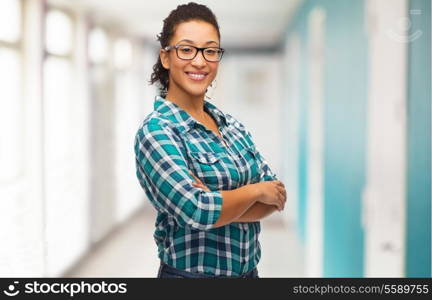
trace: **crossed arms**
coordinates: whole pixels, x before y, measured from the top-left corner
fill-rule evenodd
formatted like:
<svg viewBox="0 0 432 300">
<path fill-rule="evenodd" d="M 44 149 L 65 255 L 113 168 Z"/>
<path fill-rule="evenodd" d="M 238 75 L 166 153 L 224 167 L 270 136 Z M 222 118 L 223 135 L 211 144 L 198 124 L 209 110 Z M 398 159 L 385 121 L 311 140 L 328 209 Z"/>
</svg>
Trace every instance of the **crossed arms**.
<svg viewBox="0 0 432 300">
<path fill-rule="evenodd" d="M 243 186 L 234 190 L 212 191 L 206 191 L 204 187 L 197 188 L 188 167 L 184 154 L 179 146 L 182 142 L 177 134 L 159 119 L 153 119 L 138 130 L 135 141 L 135 148 L 137 175 L 140 183 L 153 205 L 159 212 L 172 215 L 180 226 L 189 226 L 195 229 L 204 230 L 222 226 L 234 222 L 252 222 L 257 221 L 272 213 L 277 209 L 283 209 L 283 204 L 271 205 L 267 204 L 275 204 L 278 196 L 284 202 L 284 191 L 282 182 L 275 180 L 269 168 L 258 155 L 258 163 L 260 167 L 260 182 Z"/>
</svg>

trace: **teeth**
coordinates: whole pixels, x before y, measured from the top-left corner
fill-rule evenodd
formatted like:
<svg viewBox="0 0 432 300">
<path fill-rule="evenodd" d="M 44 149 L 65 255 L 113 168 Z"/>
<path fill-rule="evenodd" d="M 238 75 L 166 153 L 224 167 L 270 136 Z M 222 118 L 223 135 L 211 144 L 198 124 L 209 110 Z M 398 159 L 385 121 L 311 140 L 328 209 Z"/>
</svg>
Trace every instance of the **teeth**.
<svg viewBox="0 0 432 300">
<path fill-rule="evenodd" d="M 206 75 L 202 74 L 189 73 L 187 74 L 193 78 L 197 79 L 201 79 L 205 77 L 204 76 Z"/>
</svg>

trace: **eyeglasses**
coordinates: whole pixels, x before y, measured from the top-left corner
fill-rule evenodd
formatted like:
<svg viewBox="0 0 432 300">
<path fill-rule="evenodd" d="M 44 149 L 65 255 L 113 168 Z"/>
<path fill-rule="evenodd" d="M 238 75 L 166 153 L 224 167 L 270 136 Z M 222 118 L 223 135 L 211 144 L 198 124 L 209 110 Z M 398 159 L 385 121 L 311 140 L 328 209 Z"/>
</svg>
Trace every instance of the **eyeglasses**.
<svg viewBox="0 0 432 300">
<path fill-rule="evenodd" d="M 201 51 L 203 55 L 204 59 L 210 62 L 216 62 L 220 61 L 222 57 L 225 50 L 222 48 L 217 47 L 213 47 L 199 48 L 194 46 L 188 45 L 177 45 L 173 46 L 168 46 L 163 49 L 167 51 L 172 49 L 176 49 L 176 53 L 178 58 L 185 60 L 193 60 L 196 56 L 199 51 Z"/>
</svg>

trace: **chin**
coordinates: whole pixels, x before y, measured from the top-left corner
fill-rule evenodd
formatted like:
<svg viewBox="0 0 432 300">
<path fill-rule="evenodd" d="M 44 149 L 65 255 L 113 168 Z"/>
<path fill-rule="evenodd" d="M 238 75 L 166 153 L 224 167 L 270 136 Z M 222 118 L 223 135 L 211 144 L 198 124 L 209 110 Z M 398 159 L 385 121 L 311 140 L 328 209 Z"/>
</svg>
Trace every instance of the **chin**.
<svg viewBox="0 0 432 300">
<path fill-rule="evenodd" d="M 205 95 L 207 88 L 203 89 L 186 89 L 186 92 L 190 95 L 194 97 L 200 97 Z"/>
</svg>

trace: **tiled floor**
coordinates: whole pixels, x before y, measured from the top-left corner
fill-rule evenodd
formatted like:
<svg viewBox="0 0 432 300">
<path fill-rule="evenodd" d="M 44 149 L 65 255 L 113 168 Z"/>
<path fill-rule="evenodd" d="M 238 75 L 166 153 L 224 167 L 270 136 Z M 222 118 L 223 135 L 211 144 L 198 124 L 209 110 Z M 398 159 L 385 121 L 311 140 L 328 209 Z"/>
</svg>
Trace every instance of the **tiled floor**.
<svg viewBox="0 0 432 300">
<path fill-rule="evenodd" d="M 156 253 L 156 246 L 152 238 L 155 218 L 155 211 L 150 205 L 135 215 L 125 224 L 113 233 L 82 259 L 78 265 L 64 276 L 71 277 L 156 277 L 159 263 Z M 262 230 L 260 236 L 260 240 L 262 248 L 262 256 L 258 268 L 260 277 L 303 277 L 303 253 L 293 230 L 282 219 L 282 214 L 276 213 L 262 221 Z"/>
</svg>

